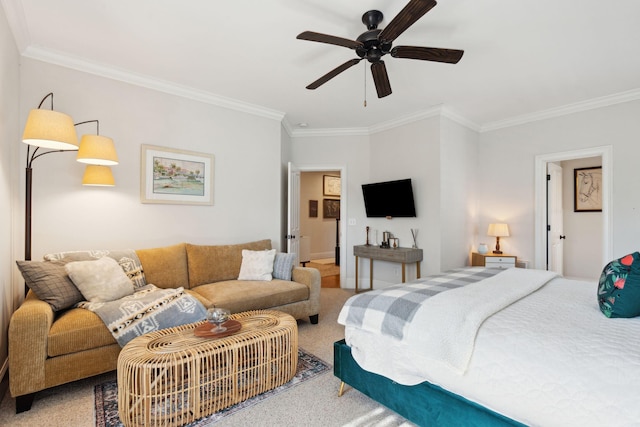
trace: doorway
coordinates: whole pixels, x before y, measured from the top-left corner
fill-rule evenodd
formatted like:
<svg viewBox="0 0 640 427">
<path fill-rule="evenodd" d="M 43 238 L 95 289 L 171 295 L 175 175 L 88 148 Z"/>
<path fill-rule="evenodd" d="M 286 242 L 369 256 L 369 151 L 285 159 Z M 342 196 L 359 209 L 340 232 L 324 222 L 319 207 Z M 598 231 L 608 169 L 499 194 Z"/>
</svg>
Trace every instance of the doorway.
<svg viewBox="0 0 640 427">
<path fill-rule="evenodd" d="M 299 204 L 293 211 L 297 211 L 300 228 L 300 254 L 305 253 L 304 260 L 306 266 L 316 266 L 309 263 L 317 262 L 324 287 L 340 287 L 346 275 L 346 250 L 348 246 L 346 228 L 346 218 L 347 195 L 345 190 L 347 173 L 344 166 L 295 166 L 300 176 L 297 199 Z M 325 184 L 330 185 L 332 189 L 326 188 Z"/>
<path fill-rule="evenodd" d="M 612 257 L 612 235 L 611 231 L 612 205 L 611 201 L 612 195 L 612 170 L 611 166 L 612 152 L 612 146 L 604 146 L 587 149 L 536 156 L 535 163 L 535 223 L 534 248 L 535 254 L 534 267 L 537 269 L 548 270 L 547 250 L 548 246 L 548 237 L 547 220 L 549 205 L 547 198 L 547 184 L 548 164 L 553 163 L 599 156 L 602 160 L 602 256 L 601 265 L 605 265 Z"/>
</svg>

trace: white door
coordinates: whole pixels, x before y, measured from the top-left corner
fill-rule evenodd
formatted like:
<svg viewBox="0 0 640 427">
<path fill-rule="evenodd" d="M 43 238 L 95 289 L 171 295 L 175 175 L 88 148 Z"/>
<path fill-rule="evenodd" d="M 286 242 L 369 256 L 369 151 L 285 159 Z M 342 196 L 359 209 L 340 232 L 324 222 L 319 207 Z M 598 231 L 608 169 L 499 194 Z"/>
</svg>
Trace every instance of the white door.
<svg viewBox="0 0 640 427">
<path fill-rule="evenodd" d="M 294 265 L 299 265 L 300 247 L 300 170 L 290 162 L 288 164 L 288 217 L 287 234 L 287 253 L 296 253 L 296 260 Z"/>
<path fill-rule="evenodd" d="M 563 257 L 564 241 L 563 228 L 562 167 L 553 163 L 547 163 L 548 183 L 547 184 L 548 204 L 548 231 L 547 235 L 548 243 L 548 259 L 547 270 L 563 275 Z"/>
</svg>

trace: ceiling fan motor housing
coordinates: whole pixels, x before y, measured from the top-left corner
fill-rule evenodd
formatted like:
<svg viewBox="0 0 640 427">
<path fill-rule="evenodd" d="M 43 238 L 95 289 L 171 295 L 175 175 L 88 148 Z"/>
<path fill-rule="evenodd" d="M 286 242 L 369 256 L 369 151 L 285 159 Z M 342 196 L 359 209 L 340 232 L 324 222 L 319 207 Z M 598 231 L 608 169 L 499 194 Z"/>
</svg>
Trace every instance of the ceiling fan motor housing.
<svg viewBox="0 0 640 427">
<path fill-rule="evenodd" d="M 368 30 L 360 35 L 356 40 L 362 43 L 364 46 L 356 48 L 356 54 L 361 58 L 366 59 L 371 63 L 379 62 L 382 57 L 390 51 L 391 47 L 391 42 L 382 41 L 378 38 L 382 30 L 377 28 L 383 17 L 382 12 L 375 10 L 371 10 L 362 15 L 362 22 L 367 26 Z"/>
</svg>

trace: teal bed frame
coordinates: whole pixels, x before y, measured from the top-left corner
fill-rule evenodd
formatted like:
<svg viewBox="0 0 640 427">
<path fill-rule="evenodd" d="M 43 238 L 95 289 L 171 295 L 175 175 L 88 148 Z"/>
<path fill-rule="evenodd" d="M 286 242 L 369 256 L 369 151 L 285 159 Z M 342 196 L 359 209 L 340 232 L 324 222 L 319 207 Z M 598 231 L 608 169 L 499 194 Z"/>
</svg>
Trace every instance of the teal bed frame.
<svg viewBox="0 0 640 427">
<path fill-rule="evenodd" d="M 342 387 L 346 384 L 389 408 L 415 424 L 422 426 L 475 426 L 479 427 L 510 426 L 524 426 L 524 425 L 435 385 L 426 382 L 413 386 L 407 386 L 399 384 L 385 377 L 366 371 L 359 366 L 352 356 L 351 349 L 343 339 L 334 343 L 334 375 L 343 381 L 340 391 L 342 395 Z"/>
</svg>

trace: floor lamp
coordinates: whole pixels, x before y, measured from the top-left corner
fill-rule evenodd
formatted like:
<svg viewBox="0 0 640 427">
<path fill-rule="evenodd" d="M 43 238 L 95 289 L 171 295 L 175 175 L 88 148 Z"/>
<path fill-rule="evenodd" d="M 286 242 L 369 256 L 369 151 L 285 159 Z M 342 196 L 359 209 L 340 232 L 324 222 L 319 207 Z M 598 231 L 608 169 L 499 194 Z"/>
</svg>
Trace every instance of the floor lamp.
<svg viewBox="0 0 640 427">
<path fill-rule="evenodd" d="M 53 93 L 49 93 L 42 100 L 37 108 L 30 111 L 25 126 L 22 139 L 24 143 L 28 144 L 25 175 L 25 260 L 31 260 L 32 225 L 32 165 L 35 160 L 44 155 L 59 152 L 78 151 L 77 161 L 87 164 L 83 181 L 83 185 L 113 186 L 115 183 L 109 166 L 119 164 L 113 141 L 109 138 L 99 135 L 99 120 L 86 121 L 75 124 L 69 115 L 53 110 Z M 83 124 L 96 122 L 97 130 L 97 135 L 84 135 L 79 144 L 75 127 Z M 41 108 L 47 99 L 50 98 L 50 110 Z M 49 149 L 40 153 L 40 149 Z M 25 285 L 25 294 L 29 290 Z"/>
</svg>

